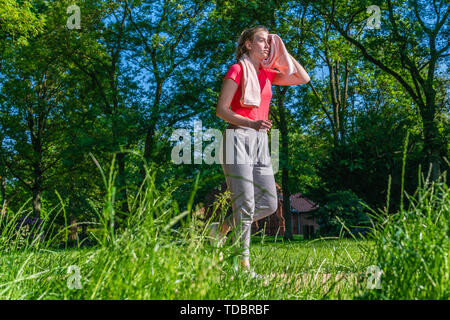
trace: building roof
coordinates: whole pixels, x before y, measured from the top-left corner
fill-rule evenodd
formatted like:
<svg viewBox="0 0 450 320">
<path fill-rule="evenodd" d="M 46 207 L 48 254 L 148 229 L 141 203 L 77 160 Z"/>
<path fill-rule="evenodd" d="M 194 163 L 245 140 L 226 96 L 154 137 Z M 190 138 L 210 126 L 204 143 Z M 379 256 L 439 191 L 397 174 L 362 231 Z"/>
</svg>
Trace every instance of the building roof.
<svg viewBox="0 0 450 320">
<path fill-rule="evenodd" d="M 300 213 L 309 212 L 315 210 L 319 208 L 319 205 L 316 204 L 310 200 L 304 197 L 302 197 L 301 193 L 297 193 L 290 196 L 290 204 L 294 212 L 295 211 Z"/>
</svg>

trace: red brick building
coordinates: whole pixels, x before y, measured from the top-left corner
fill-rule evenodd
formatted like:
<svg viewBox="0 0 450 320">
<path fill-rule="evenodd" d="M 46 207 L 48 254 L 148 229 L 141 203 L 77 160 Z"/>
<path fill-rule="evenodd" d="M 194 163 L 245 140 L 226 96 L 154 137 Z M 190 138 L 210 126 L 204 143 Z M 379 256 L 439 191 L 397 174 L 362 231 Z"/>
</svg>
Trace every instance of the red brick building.
<svg viewBox="0 0 450 320">
<path fill-rule="evenodd" d="M 290 206 L 292 234 L 301 234 L 308 238 L 315 233 L 315 232 L 319 227 L 315 217 L 311 213 L 319 208 L 319 206 L 310 200 L 302 196 L 301 193 L 297 193 L 290 196 Z M 252 225 L 252 232 L 254 233 L 265 228 L 265 235 L 284 235 L 285 223 L 282 212 L 282 203 L 283 199 L 282 192 L 278 194 L 279 201 L 278 208 L 276 213 L 264 219 L 260 220 Z"/>
</svg>

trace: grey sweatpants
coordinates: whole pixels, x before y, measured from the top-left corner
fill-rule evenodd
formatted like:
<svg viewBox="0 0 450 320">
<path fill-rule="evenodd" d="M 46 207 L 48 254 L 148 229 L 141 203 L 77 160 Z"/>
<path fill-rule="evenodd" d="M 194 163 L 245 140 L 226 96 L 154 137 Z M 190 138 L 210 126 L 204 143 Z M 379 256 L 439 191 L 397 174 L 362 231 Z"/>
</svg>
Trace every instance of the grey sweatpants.
<svg viewBox="0 0 450 320">
<path fill-rule="evenodd" d="M 226 179 L 227 186 L 231 193 L 233 215 L 225 221 L 232 227 L 235 235 L 235 241 L 238 241 L 243 250 L 243 257 L 249 258 L 249 251 L 252 222 L 256 221 L 274 213 L 277 209 L 278 203 L 275 182 L 268 145 L 268 135 L 266 131 L 262 130 L 258 131 L 249 127 L 239 126 L 229 124 L 227 129 L 229 135 L 223 133 L 220 148 L 220 155 L 221 163 Z"/>
</svg>

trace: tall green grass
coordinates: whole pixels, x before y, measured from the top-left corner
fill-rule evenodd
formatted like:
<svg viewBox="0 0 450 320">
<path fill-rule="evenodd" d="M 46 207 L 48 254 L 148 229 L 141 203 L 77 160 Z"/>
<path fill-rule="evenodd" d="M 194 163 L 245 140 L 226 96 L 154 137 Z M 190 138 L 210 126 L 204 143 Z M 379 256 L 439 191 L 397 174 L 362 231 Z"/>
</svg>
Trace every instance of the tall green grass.
<svg viewBox="0 0 450 320">
<path fill-rule="evenodd" d="M 155 170 L 146 167 L 147 174 L 143 184 L 130 198 L 130 215 L 124 228 L 114 229 L 115 212 L 114 157 L 107 176 L 93 156 L 103 178 L 105 199 L 103 204 L 93 204 L 98 215 L 98 222 L 88 222 L 97 227 L 96 237 L 97 245 L 91 248 L 60 248 L 56 245 L 67 238 L 68 225 L 54 232 L 44 240 L 26 244 L 19 249 L 16 239 L 2 237 L 0 259 L 0 299 L 309 299 L 331 299 L 351 296 L 352 287 L 341 280 L 342 288 L 333 288 L 334 279 L 323 283 L 323 275 L 329 273 L 335 274 L 357 270 L 362 258 L 354 242 L 344 243 L 348 250 L 339 252 L 339 242 L 329 247 L 324 240 L 308 244 L 300 243 L 273 244 L 271 248 L 265 248 L 266 244 L 253 241 L 251 255 L 255 270 L 266 278 L 253 280 L 246 274 L 234 272 L 238 250 L 232 243 L 221 249 L 225 259 L 219 260 L 219 250 L 210 246 L 206 236 L 208 221 L 200 220 L 194 212 L 198 209 L 193 206 L 193 196 L 199 180 L 198 175 L 192 182 L 192 192 L 186 210 L 180 210 L 180 205 L 172 200 L 172 194 L 176 192 L 177 184 L 160 190 L 155 180 Z M 47 216 L 54 218 L 57 214 L 67 215 L 62 200 L 56 212 Z M 11 218 L 8 227 L 4 228 L 3 235 L 13 234 Z M 50 230 L 51 221 L 45 230 Z M 72 270 L 80 270 L 78 275 Z M 268 249 L 273 255 L 267 255 Z M 73 286 L 78 281 L 80 286 Z"/>
<path fill-rule="evenodd" d="M 92 205 L 98 215 L 97 221 L 90 223 L 96 227 L 96 245 L 92 248 L 57 246 L 58 242 L 67 240 L 68 224 L 58 230 L 51 224 L 58 214 L 67 215 L 63 202 L 48 217 L 45 230 L 48 234 L 43 241 L 24 241 L 14 236 L 13 217 L 8 217 L 3 225 L 0 243 L 0 299 L 242 299 L 342 299 L 365 298 L 371 299 L 448 298 L 448 188 L 442 187 L 441 197 L 436 197 L 436 188 L 425 188 L 416 195 L 417 204 L 411 199 L 411 204 L 407 211 L 417 213 L 378 217 L 379 222 L 373 229 L 373 240 L 316 239 L 312 241 L 272 242 L 264 237 L 253 237 L 250 258 L 255 271 L 262 275 L 263 279 L 254 279 L 243 273 L 235 273 L 237 247 L 232 243 L 220 249 L 212 248 L 206 238 L 208 221 L 200 220 L 192 201 L 199 182 L 199 175 L 191 181 L 192 192 L 185 210 L 171 197 L 185 180 L 160 189 L 153 167 L 146 167 L 146 179 L 136 192 L 129 197 L 130 215 L 123 229 L 113 228 L 116 218 L 114 157 L 107 176 L 93 156 L 103 178 L 105 198 L 102 203 Z M 367 267 L 371 265 L 378 265 L 383 271 L 380 289 L 367 289 Z M 15 216 L 23 215 L 24 211 L 19 211 Z M 225 259 L 218 259 L 221 251 Z"/>
<path fill-rule="evenodd" d="M 449 259 L 450 255 L 450 194 L 448 186 L 445 180 L 445 171 L 437 181 L 430 182 L 429 178 L 431 171 L 431 166 L 427 178 L 419 171 L 419 186 L 413 195 L 409 195 L 403 190 L 402 182 L 401 198 L 402 204 L 399 212 L 389 215 L 389 191 L 386 211 L 377 213 L 372 210 L 374 225 L 371 236 L 375 245 L 372 255 L 372 259 L 382 272 L 379 283 L 379 289 L 363 291 L 360 298 L 374 299 L 450 299 Z M 403 193 L 408 198 L 408 208 L 403 208 Z M 402 181 L 403 183 L 406 157 L 406 152 L 404 152 L 403 161 Z M 408 134 L 405 141 L 405 151 L 408 139 Z M 388 188 L 390 192 L 390 179 Z"/>
<path fill-rule="evenodd" d="M 427 185 L 423 188 L 419 188 L 413 196 L 407 196 L 410 201 L 408 208 L 395 214 L 379 217 L 380 221 L 375 230 L 373 236 L 375 243 L 374 257 L 376 264 L 383 272 L 380 279 L 380 289 L 368 291 L 363 295 L 364 298 L 387 299 L 450 299 L 449 259 L 450 247 L 450 193 L 448 187 L 445 183 L 438 181 Z"/>
</svg>

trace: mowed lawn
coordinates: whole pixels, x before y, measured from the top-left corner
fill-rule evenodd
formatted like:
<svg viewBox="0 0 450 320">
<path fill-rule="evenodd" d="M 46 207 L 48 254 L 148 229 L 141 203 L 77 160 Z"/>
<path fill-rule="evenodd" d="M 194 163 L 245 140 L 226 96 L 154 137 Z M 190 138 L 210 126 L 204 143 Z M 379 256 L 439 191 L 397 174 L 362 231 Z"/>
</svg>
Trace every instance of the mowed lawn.
<svg viewBox="0 0 450 320">
<path fill-rule="evenodd" d="M 224 259 L 220 261 L 218 253 L 204 241 L 188 241 L 176 243 L 155 238 L 145 241 L 129 235 L 124 241 L 117 241 L 116 245 L 111 247 L 62 249 L 38 249 L 26 252 L 0 253 L 0 299 L 220 299 L 356 299 L 362 291 L 367 290 L 364 276 L 358 280 L 366 271 L 371 262 L 370 256 L 366 252 L 371 245 L 370 241 L 357 240 L 329 239 L 303 240 L 296 235 L 293 242 L 283 242 L 279 237 L 276 242 L 274 237 L 252 237 L 251 252 L 251 265 L 261 278 L 251 278 L 248 274 L 236 273 L 233 267 L 236 263 L 231 246 L 226 246 L 223 250 Z"/>
</svg>

